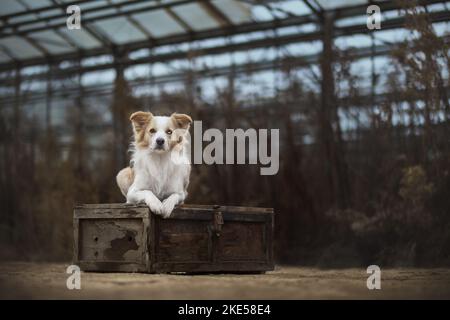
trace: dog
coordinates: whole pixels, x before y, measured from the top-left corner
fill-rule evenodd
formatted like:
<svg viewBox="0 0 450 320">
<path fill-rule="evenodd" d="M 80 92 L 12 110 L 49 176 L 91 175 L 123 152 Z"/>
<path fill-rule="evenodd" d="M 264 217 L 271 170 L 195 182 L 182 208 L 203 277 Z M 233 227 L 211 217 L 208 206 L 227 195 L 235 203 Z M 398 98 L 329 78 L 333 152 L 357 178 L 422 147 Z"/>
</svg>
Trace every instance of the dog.
<svg viewBox="0 0 450 320">
<path fill-rule="evenodd" d="M 191 117 L 185 114 L 174 113 L 170 116 L 154 116 L 151 112 L 134 112 L 130 117 L 134 135 L 134 139 L 130 149 L 132 153 L 130 167 L 124 168 L 117 174 L 116 179 L 119 189 L 126 198 L 126 202 L 135 204 L 145 203 L 153 213 L 158 214 L 165 218 L 170 216 L 175 206 L 183 203 L 187 196 L 187 188 L 189 184 L 190 170 L 190 158 L 188 152 L 189 141 L 188 136 L 189 128 L 192 121 Z"/>
</svg>

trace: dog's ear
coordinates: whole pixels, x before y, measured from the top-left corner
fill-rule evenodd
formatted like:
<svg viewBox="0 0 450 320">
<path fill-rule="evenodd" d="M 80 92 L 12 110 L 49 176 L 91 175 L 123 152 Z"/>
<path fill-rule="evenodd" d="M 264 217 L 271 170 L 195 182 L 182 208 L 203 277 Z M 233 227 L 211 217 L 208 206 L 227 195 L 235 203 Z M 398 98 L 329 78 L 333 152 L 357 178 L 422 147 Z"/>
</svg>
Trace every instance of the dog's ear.
<svg viewBox="0 0 450 320">
<path fill-rule="evenodd" d="M 178 128 L 184 129 L 188 129 L 190 125 L 192 122 L 192 118 L 189 116 L 185 114 L 173 113 L 171 116 L 175 124 Z"/>
<path fill-rule="evenodd" d="M 140 111 L 133 113 L 130 117 L 130 119 L 132 123 L 134 131 L 137 133 L 141 131 L 145 128 L 152 118 L 153 117 L 152 113 L 148 112 L 145 112 Z"/>
</svg>

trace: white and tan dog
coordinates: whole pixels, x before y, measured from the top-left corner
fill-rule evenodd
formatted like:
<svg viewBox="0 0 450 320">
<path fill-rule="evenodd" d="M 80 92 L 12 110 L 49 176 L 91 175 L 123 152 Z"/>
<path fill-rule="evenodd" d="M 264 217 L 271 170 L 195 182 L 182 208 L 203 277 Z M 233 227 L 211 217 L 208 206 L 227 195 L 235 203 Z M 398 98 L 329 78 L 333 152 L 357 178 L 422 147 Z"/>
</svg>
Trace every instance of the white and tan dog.
<svg viewBox="0 0 450 320">
<path fill-rule="evenodd" d="M 145 203 L 153 213 L 162 215 L 164 218 L 169 217 L 175 206 L 182 203 L 186 199 L 190 173 L 190 161 L 188 151 L 188 142 L 187 135 L 192 119 L 188 115 L 175 113 L 170 116 L 154 116 L 149 112 L 143 112 L 139 111 L 132 114 L 130 118 L 134 133 L 134 141 L 132 145 L 132 153 L 131 166 L 121 170 L 116 177 L 117 183 L 122 193 L 126 198 L 127 203 Z"/>
</svg>

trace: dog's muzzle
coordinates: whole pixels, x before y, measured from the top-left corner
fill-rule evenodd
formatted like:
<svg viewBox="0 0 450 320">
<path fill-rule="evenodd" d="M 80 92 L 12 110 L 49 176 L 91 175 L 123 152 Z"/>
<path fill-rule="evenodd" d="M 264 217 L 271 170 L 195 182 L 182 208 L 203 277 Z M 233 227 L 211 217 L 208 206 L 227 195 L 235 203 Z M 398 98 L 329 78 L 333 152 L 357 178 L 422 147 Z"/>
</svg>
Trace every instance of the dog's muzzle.
<svg viewBox="0 0 450 320">
<path fill-rule="evenodd" d="M 165 140 L 162 138 L 157 138 L 155 142 L 156 142 L 155 149 L 158 150 L 164 150 L 164 148 Z"/>
</svg>

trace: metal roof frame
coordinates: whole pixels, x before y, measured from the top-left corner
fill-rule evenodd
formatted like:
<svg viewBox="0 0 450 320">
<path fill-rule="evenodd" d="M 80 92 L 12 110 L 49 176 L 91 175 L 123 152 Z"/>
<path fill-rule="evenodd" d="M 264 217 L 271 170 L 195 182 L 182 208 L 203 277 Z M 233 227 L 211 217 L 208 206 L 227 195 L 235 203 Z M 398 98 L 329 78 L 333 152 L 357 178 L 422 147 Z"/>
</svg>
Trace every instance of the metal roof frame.
<svg viewBox="0 0 450 320">
<path fill-rule="evenodd" d="M 251 73 L 284 68 L 288 67 L 293 69 L 297 69 L 307 67 L 319 63 L 321 58 L 321 53 L 305 55 L 299 57 L 295 56 L 281 59 L 271 59 L 262 61 L 246 63 L 230 66 L 196 70 L 196 74 L 203 78 L 208 78 L 224 76 L 230 74 L 232 68 L 235 76 L 246 75 Z M 395 44 L 385 44 L 381 45 L 347 49 L 343 52 L 346 57 L 350 59 L 359 59 L 377 56 L 387 55 L 395 48 Z M 180 72 L 159 76 L 152 79 L 146 78 L 139 78 L 129 81 L 130 86 L 139 86 L 148 84 L 157 85 L 169 83 L 182 82 L 186 80 L 187 72 Z M 86 95 L 110 95 L 113 86 L 113 82 L 108 84 L 101 84 L 91 85 L 83 90 Z M 72 95 L 77 96 L 79 92 L 79 87 L 68 88 L 61 92 L 55 92 L 54 96 L 68 97 Z M 33 98 L 26 101 L 37 101 L 45 99 L 46 93 L 31 92 Z M 13 101 L 15 97 L 0 97 L 0 102 L 7 105 Z M 448 44 L 450 44 L 450 36 L 443 39 Z M 14 85 L 15 78 L 9 80 L 10 84 Z"/>
<path fill-rule="evenodd" d="M 246 51 L 252 49 L 269 47 L 309 41 L 320 40 L 322 35 L 321 30 L 316 32 L 292 34 L 253 40 L 237 43 L 232 43 L 205 48 L 183 50 L 179 50 L 168 53 L 154 54 L 146 57 L 134 59 L 125 59 L 109 63 L 97 64 L 90 66 L 78 66 L 54 70 L 52 74 L 52 78 L 62 78 L 74 75 L 103 70 L 112 69 L 119 64 L 124 67 L 142 64 L 161 62 L 168 62 L 174 60 L 188 59 L 191 57 L 196 57 L 221 54 L 228 52 Z M 357 34 L 365 34 L 369 32 L 364 23 L 350 26 L 342 27 L 335 27 L 335 36 L 345 36 Z M 383 31 L 402 27 L 406 21 L 404 17 L 386 19 L 383 23 Z M 430 18 L 431 22 L 450 21 L 450 12 L 446 11 L 434 12 L 430 13 Z M 22 76 L 23 81 L 27 80 L 46 79 L 46 73 L 39 73 L 28 76 Z M 1 85 L 12 85 L 12 80 L 5 79 L 0 81 Z"/>
<path fill-rule="evenodd" d="M 65 26 L 65 20 L 67 16 L 63 9 L 60 13 L 41 18 L 37 21 L 31 20 L 13 23 L 7 23 L 12 19 L 22 15 L 33 13 L 41 13 L 58 7 L 62 9 L 66 7 L 68 3 L 54 2 L 55 6 L 34 9 L 23 12 L 0 16 L 0 21 L 4 22 L 0 27 L 0 49 L 13 61 L 0 63 L 0 72 L 33 65 L 56 63 L 67 60 L 76 60 L 101 55 L 119 53 L 123 55 L 142 48 L 155 48 L 160 46 L 224 37 L 230 37 L 235 35 L 261 31 L 275 30 L 285 27 L 297 26 L 308 23 L 318 23 L 317 15 L 324 11 L 315 0 L 302 0 L 314 12 L 300 16 L 290 15 L 285 18 L 266 21 L 254 21 L 235 25 L 211 1 L 203 0 L 180 0 L 162 3 L 155 1 L 148 1 L 138 0 L 123 2 L 112 2 L 107 6 L 97 6 L 84 9 L 81 14 L 96 12 L 101 13 L 107 9 L 115 8 L 116 12 L 103 14 L 95 17 L 82 18 L 82 24 L 84 29 L 103 45 L 89 49 L 78 47 L 70 52 L 58 54 L 51 54 L 39 45 L 39 41 L 28 36 L 36 32 L 50 29 L 55 30 Z M 163 10 L 184 28 L 186 32 L 158 38 L 153 38 L 147 33 L 147 40 L 130 42 L 122 44 L 117 44 L 96 29 L 92 22 L 115 17 L 128 17 L 133 21 L 131 14 L 148 11 Z M 206 10 L 212 18 L 216 20 L 221 27 L 194 32 L 188 23 L 175 14 L 172 9 L 176 7 L 193 3 L 197 4 Z M 24 59 L 18 59 L 1 44 L 2 39 L 12 35 L 22 37 L 41 52 L 43 56 Z M 365 15 L 367 5 L 356 5 L 326 11 L 336 19 Z M 400 9 L 397 1 L 370 1 L 379 5 L 383 12 Z M 47 25 L 31 29 L 20 30 L 24 26 L 41 21 Z M 448 2 L 443 0 L 418 0 L 421 5 Z M 243 1 L 244 4 L 252 3 L 256 5 L 271 3 L 271 1 Z M 93 3 L 92 0 L 78 0 L 69 4 L 78 4 Z M 75 44 L 66 39 L 69 46 Z M 57 22 L 50 22 L 59 18 Z M 142 3 L 141 7 L 135 6 Z M 442 19 L 447 19 L 444 14 Z M 135 20 L 133 24 L 138 25 Z M 63 21 L 59 20 L 63 17 Z M 146 28 L 136 27 L 142 29 Z"/>
<path fill-rule="evenodd" d="M 0 64 L 0 72 L 18 72 L 23 66 L 50 65 L 52 68 L 40 73 L 30 75 L 20 74 L 20 81 L 47 81 L 51 79 L 69 79 L 73 76 L 79 76 L 85 73 L 111 69 L 122 70 L 130 66 L 160 62 L 166 63 L 175 60 L 189 59 L 196 57 L 251 50 L 268 47 L 281 47 L 289 44 L 320 40 L 324 34 L 320 27 L 317 31 L 292 34 L 278 35 L 277 30 L 313 23 L 321 26 L 324 12 L 335 20 L 366 15 L 366 5 L 351 6 L 325 11 L 316 0 L 301 0 L 310 8 L 311 13 L 303 15 L 288 15 L 284 18 L 276 18 L 266 21 L 256 21 L 239 24 L 235 24 L 220 17 L 220 11 L 210 1 L 196 0 L 174 2 L 178 5 L 201 2 L 204 9 L 213 19 L 221 20 L 220 27 L 196 32 L 180 17 L 172 9 L 171 2 L 161 6 L 156 10 L 163 10 L 183 27 L 184 33 L 153 39 L 148 33 L 145 41 L 136 41 L 119 45 L 113 43 L 92 24 L 82 25 L 102 43 L 101 48 L 85 49 L 77 48 L 75 52 L 52 54 L 32 38 L 28 37 L 28 33 L 22 35 L 45 56 L 37 58 L 16 59 L 7 48 L 0 46 L 0 50 L 12 57 L 13 62 Z M 206 47 L 194 46 L 184 50 L 172 50 L 168 53 L 155 53 L 151 51 L 148 56 L 132 59 L 128 57 L 128 53 L 145 48 L 154 49 L 162 46 L 198 42 L 219 38 L 229 39 L 234 36 L 274 30 L 274 36 L 234 43 L 232 41 L 222 45 Z M 207 78 L 233 74 L 242 74 L 283 68 L 288 58 L 275 59 L 195 71 L 199 76 Z M 146 83 L 157 84 L 184 81 L 187 72 L 176 73 L 142 79 L 131 80 L 129 84 L 138 86 Z M 348 56 L 357 59 L 388 54 L 393 48 L 389 45 L 352 49 Z M 370 33 L 365 24 L 356 24 L 347 26 L 333 28 L 333 37 Z M 289 66 L 295 69 L 319 63 L 321 53 L 309 55 L 295 56 L 289 62 Z M 110 54 L 114 58 L 113 62 L 101 63 L 85 66 L 80 63 L 81 59 Z M 383 31 L 403 27 L 406 21 L 403 16 L 383 20 Z M 110 84 L 100 84 L 81 89 L 87 94 L 106 94 L 111 92 Z M 450 11 L 444 10 L 429 13 L 431 22 L 450 21 Z M 37 101 L 45 97 L 45 92 L 30 91 L 21 93 L 24 101 Z M 377 2 L 383 12 L 398 10 L 400 6 L 394 1 Z M 6 87 L 14 87 L 17 83 L 17 77 L 0 79 L 0 85 Z M 5 105 L 14 101 L 15 96 L 0 96 L 0 102 Z M 433 0 L 425 1 L 419 0 L 419 4 L 449 3 L 449 0 Z M 81 84 L 76 88 L 63 89 L 63 94 L 79 93 Z M 73 62 L 74 67 L 58 68 L 57 64 L 64 61 Z M 62 4 L 55 0 L 51 0 L 55 5 L 50 8 L 61 8 L 63 13 L 66 3 Z M 121 6 L 114 6 L 119 17 L 127 17 L 127 13 L 120 12 Z M 270 4 L 271 1 L 254 0 L 245 3 Z M 91 3 L 92 0 L 81 0 L 74 3 Z M 71 46 L 77 45 L 68 38 L 66 40 Z M 135 0 L 135 4 L 143 1 Z M 0 26 L 0 42 L 2 37 Z M 56 33 L 62 37 L 64 33 Z M 9 20 L 15 15 L 11 14 Z"/>
</svg>

